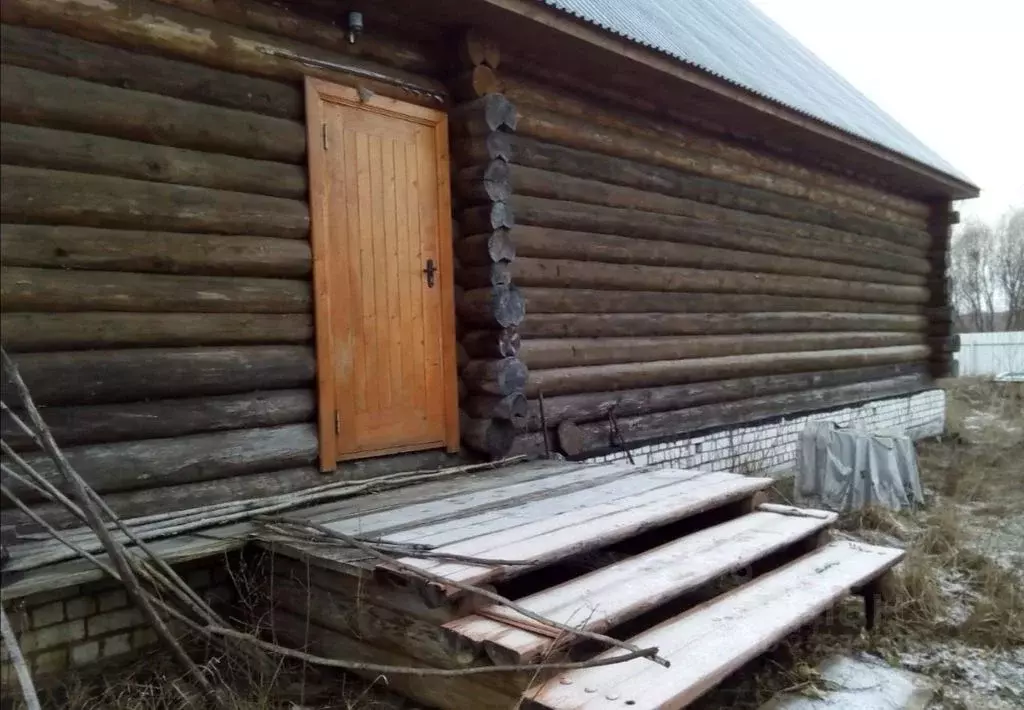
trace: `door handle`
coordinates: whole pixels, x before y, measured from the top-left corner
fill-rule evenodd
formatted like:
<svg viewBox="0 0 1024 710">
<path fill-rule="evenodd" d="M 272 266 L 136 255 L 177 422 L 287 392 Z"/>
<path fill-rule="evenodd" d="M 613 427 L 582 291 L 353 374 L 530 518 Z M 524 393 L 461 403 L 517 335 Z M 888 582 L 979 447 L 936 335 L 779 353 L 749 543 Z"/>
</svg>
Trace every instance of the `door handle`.
<svg viewBox="0 0 1024 710">
<path fill-rule="evenodd" d="M 433 259 L 427 259 L 426 266 L 423 270 L 423 272 L 426 276 L 427 285 L 431 288 L 434 286 L 435 279 L 435 275 L 438 270 Z"/>
</svg>

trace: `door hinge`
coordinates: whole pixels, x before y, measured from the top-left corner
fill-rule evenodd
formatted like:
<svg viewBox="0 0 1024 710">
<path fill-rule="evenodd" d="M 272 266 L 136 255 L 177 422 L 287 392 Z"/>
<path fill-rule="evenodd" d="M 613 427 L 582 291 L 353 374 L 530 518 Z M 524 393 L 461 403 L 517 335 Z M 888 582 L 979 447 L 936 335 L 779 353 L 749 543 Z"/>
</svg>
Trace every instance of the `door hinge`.
<svg viewBox="0 0 1024 710">
<path fill-rule="evenodd" d="M 336 435 L 341 435 L 341 425 L 340 412 L 336 411 L 334 416 L 335 428 Z"/>
<path fill-rule="evenodd" d="M 321 134 L 322 136 L 322 146 L 325 151 L 328 149 L 327 124 L 323 122 Z"/>
</svg>

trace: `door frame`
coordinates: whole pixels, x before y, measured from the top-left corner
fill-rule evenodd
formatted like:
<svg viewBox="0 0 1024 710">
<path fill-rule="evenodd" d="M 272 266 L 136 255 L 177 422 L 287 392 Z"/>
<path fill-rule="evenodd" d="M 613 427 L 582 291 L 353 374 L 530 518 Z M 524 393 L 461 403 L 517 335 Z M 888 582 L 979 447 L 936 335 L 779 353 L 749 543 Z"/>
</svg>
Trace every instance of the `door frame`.
<svg viewBox="0 0 1024 710">
<path fill-rule="evenodd" d="M 316 352 L 319 459 L 320 471 L 335 471 L 339 460 L 368 457 L 431 448 L 431 444 L 402 446 L 343 456 L 339 459 L 337 437 L 345 423 L 339 421 L 335 397 L 334 340 L 331 330 L 331 295 L 330 275 L 334 273 L 330 245 L 330 218 L 326 203 L 328 191 L 323 127 L 325 119 L 323 103 L 332 103 L 410 121 L 433 128 L 436 150 L 438 282 L 441 303 L 444 434 L 444 441 L 437 443 L 453 453 L 459 449 L 458 389 L 456 363 L 453 257 L 449 163 L 448 121 L 446 112 L 372 94 L 364 98 L 357 89 L 306 76 L 305 90 L 314 312 Z"/>
</svg>

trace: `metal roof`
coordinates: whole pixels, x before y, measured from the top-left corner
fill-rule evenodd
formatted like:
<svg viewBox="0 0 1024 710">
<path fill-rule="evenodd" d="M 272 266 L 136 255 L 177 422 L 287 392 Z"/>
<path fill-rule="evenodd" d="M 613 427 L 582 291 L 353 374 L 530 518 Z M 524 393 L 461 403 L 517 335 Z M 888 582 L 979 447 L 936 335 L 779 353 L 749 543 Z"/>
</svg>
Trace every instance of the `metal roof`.
<svg viewBox="0 0 1024 710">
<path fill-rule="evenodd" d="M 919 140 L 747 0 L 539 0 L 545 4 L 634 42 L 668 55 L 766 98 L 969 183 L 969 179 Z"/>
</svg>

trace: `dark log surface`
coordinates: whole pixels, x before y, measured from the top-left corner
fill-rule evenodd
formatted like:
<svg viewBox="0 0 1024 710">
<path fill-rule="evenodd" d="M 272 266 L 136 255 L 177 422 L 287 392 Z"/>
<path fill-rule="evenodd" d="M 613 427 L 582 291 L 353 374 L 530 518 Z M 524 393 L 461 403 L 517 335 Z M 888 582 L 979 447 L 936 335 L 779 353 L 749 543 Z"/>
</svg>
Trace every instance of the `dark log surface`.
<svg viewBox="0 0 1024 710">
<path fill-rule="evenodd" d="M 525 427 L 528 414 L 528 401 L 522 393 L 515 393 L 503 397 L 481 395 L 468 398 L 462 405 L 463 411 L 473 418 L 484 419 L 502 419 L 511 422 L 518 430 Z"/>
<path fill-rule="evenodd" d="M 516 427 L 509 421 L 501 419 L 476 419 L 460 410 L 460 432 L 461 440 L 473 450 L 486 455 L 493 460 L 506 456 L 514 443 L 517 433 Z"/>
<path fill-rule="evenodd" d="M 315 411 L 315 397 L 312 389 L 265 391 L 233 395 L 80 406 L 45 407 L 43 417 L 58 443 L 63 446 L 175 437 L 212 431 L 266 427 L 311 421 Z M 4 414 L 0 418 L 4 440 L 18 450 L 33 449 L 35 444 Z"/>
<path fill-rule="evenodd" d="M 4 221 L 192 232 L 205 232 L 297 238 L 306 238 L 309 227 L 309 212 L 306 202 L 276 197 L 79 173 L 4 165 L 4 179 L 0 188 Z"/>
<path fill-rule="evenodd" d="M 542 110 L 573 117 L 665 143 L 676 153 L 692 154 L 706 166 L 706 174 L 839 208 L 848 209 L 919 228 L 928 211 L 923 203 L 892 194 L 839 175 L 809 167 L 690 129 L 681 121 L 665 121 L 637 111 L 635 98 L 628 107 L 612 108 L 609 99 L 596 100 L 573 95 L 562 86 L 554 87 L 503 72 L 504 93 L 527 110 L 537 107 Z M 700 172 L 701 164 L 693 163 L 693 172 Z"/>
<path fill-rule="evenodd" d="M 492 395 L 505 396 L 521 392 L 527 381 L 528 371 L 525 365 L 519 360 L 515 358 L 503 358 L 494 360 L 470 360 L 462 369 L 460 375 L 471 391 Z"/>
<path fill-rule="evenodd" d="M 471 235 L 458 240 L 455 245 L 455 254 L 464 266 L 473 266 L 512 261 L 516 255 L 516 247 L 509 230 L 505 229 L 500 229 L 492 232 Z"/>
<path fill-rule="evenodd" d="M 184 101 L 170 97 L 118 88 L 4 64 L 0 70 L 0 90 L 4 108 L 3 121 L 89 133 L 196 150 L 230 154 L 248 158 L 301 163 L 305 156 L 306 138 L 304 126 L 298 122 L 231 109 Z"/>
<path fill-rule="evenodd" d="M 525 196 L 513 194 L 509 201 L 517 223 L 566 230 L 592 232 L 645 239 L 666 241 L 806 258 L 908 272 L 923 275 L 929 274 L 930 265 L 925 256 L 915 257 L 863 249 L 855 245 L 846 245 L 834 240 L 797 237 L 796 232 L 769 233 L 762 228 L 729 227 L 683 216 Z M 491 231 L 487 228 L 478 231 Z"/>
<path fill-rule="evenodd" d="M 741 378 L 659 387 L 544 397 L 544 418 L 551 427 L 564 420 L 579 422 L 603 420 L 612 412 L 617 416 L 630 416 L 790 392 L 823 388 L 925 373 L 925 365 L 918 363 L 893 365 Z M 534 432 L 541 428 L 540 406 L 537 398 L 529 401 L 528 428 Z"/>
<path fill-rule="evenodd" d="M 870 331 L 923 332 L 928 320 L 922 315 L 901 315 L 878 313 L 833 313 L 811 312 L 697 313 L 530 313 L 518 329 L 521 336 L 532 338 L 555 337 L 632 337 L 655 336 L 818 332 L 827 331 Z"/>
<path fill-rule="evenodd" d="M 518 136 L 513 139 L 513 161 L 521 166 L 638 189 L 643 191 L 689 199 L 753 213 L 758 213 L 827 227 L 877 238 L 884 244 L 894 243 L 919 248 L 924 244 L 922 237 L 923 231 L 889 223 L 862 215 L 843 211 L 806 201 L 710 178 L 697 176 L 634 161 L 570 148 Z M 557 180 L 538 180 L 531 170 L 512 169 L 512 179 L 518 193 L 530 194 L 531 187 L 548 192 Z"/>
<path fill-rule="evenodd" d="M 305 114 L 301 87 L 292 84 L 253 77 L 88 41 L 49 31 L 3 24 L 0 28 L 4 62 L 53 74 L 68 76 L 126 89 L 159 94 L 190 101 L 296 120 L 301 120 Z"/>
<path fill-rule="evenodd" d="M 310 283 L 305 280 L 203 276 L 189 276 L 98 271 L 74 271 L 11 267 L 2 269 L 0 290 L 7 311 L 108 311 L 268 313 L 308 313 L 312 307 Z"/>
<path fill-rule="evenodd" d="M 86 227 L 0 224 L 0 253 L 6 266 L 13 266 L 223 276 L 308 277 L 311 270 L 310 245 L 304 240 L 232 235 L 220 235 L 101 229 Z"/>
<path fill-rule="evenodd" d="M 765 353 L 804 352 L 925 344 L 927 336 L 922 332 L 847 332 L 817 333 L 804 331 L 778 334 L 753 334 L 668 337 L 577 338 L 529 339 L 524 341 L 518 356 L 529 369 L 542 369 L 635 362 L 661 361 Z"/>
<path fill-rule="evenodd" d="M 844 280 L 830 278 L 688 268 L 528 258 L 520 256 L 509 265 L 513 282 L 521 288 L 534 287 L 616 290 L 749 294 L 763 294 L 841 298 L 889 303 L 922 304 L 928 300 L 928 289 L 923 286 L 904 286 Z"/>
<path fill-rule="evenodd" d="M 631 417 L 616 418 L 617 432 L 614 439 L 610 422 L 605 421 L 579 425 L 583 441 L 581 451 L 592 455 L 618 447 L 620 441 L 635 445 L 648 441 L 688 434 L 721 426 L 751 424 L 761 420 L 808 411 L 841 406 L 856 402 L 908 394 L 928 387 L 928 377 L 919 373 L 889 379 L 856 383 L 850 385 L 766 396 Z M 543 452 L 544 444 L 541 432 L 520 436 L 510 453 L 514 454 L 523 453 L 538 455 Z M 757 452 L 740 450 L 734 453 L 734 467 L 741 467 L 744 461 L 758 456 Z"/>
<path fill-rule="evenodd" d="M 108 175 L 120 177 L 302 199 L 307 195 L 306 166 L 169 147 L 81 133 L 7 123 L 0 125 L 0 153 L 5 164 Z"/>
<path fill-rule="evenodd" d="M 191 435 L 173 438 L 70 447 L 63 450 L 73 467 L 94 490 L 101 493 L 193 483 L 312 464 L 317 454 L 317 437 L 314 423 L 301 423 L 281 426 Z M 30 464 L 59 488 L 65 489 L 67 483 L 46 454 L 32 454 L 25 457 Z M 12 481 L 11 485 L 25 501 L 38 500 L 39 494 Z M 5 498 L 4 506 L 11 505 Z"/>
<path fill-rule="evenodd" d="M 924 345 L 912 345 L 861 349 L 744 355 L 635 363 L 560 368 L 530 371 L 525 393 L 532 398 L 542 391 L 545 396 L 587 392 L 596 392 L 752 376 L 918 362 L 928 359 L 928 348 Z"/>
<path fill-rule="evenodd" d="M 505 202 L 497 202 L 492 204 L 464 209 L 460 214 L 459 223 L 464 234 L 473 234 L 514 227 L 515 221 L 513 213 Z"/>
<path fill-rule="evenodd" d="M 0 317 L 0 339 L 9 351 L 52 351 L 112 348 L 275 344 L 312 342 L 314 333 L 312 314 L 180 313 L 76 312 L 68 313 L 28 313 L 3 313 Z"/>
<path fill-rule="evenodd" d="M 520 350 L 522 343 L 520 333 L 514 328 L 504 328 L 500 330 L 471 331 L 463 335 L 460 341 L 460 345 L 470 357 L 478 359 L 491 359 L 509 357 L 514 357 Z"/>
<path fill-rule="evenodd" d="M 35 400 L 42 405 L 75 405 L 139 401 L 145 399 L 231 394 L 261 390 L 297 388 L 312 386 L 315 368 L 313 347 L 296 345 L 271 346 L 208 347 L 204 348 L 164 348 L 17 354 L 15 360 Z"/>
<path fill-rule="evenodd" d="M 565 314 L 572 313 L 748 313 L 780 311 L 814 311 L 836 313 L 920 314 L 925 310 L 921 305 L 847 300 L 843 298 L 821 298 L 757 294 L 749 295 L 710 293 L 673 293 L 653 291 L 618 291 L 559 288 L 524 288 L 519 291 L 524 301 L 524 309 L 532 315 L 539 313 Z"/>
<path fill-rule="evenodd" d="M 925 285 L 927 277 L 923 274 L 906 273 L 887 269 L 864 267 L 820 259 L 829 251 L 819 245 L 809 249 L 820 258 L 787 256 L 777 252 L 800 253 L 803 245 L 798 242 L 787 243 L 777 238 L 761 236 L 754 237 L 745 245 L 736 240 L 738 246 L 749 246 L 751 251 L 684 243 L 631 238 L 599 233 L 570 231 L 518 224 L 509 234 L 517 256 L 660 266 L 680 266 L 707 269 L 719 269 L 821 277 L 840 277 L 845 280 L 910 285 Z M 475 239 L 498 234 L 476 235 Z M 834 257 L 843 258 L 838 252 Z"/>
<path fill-rule="evenodd" d="M 525 306 L 522 294 L 514 286 L 468 290 L 456 294 L 456 308 L 459 318 L 467 325 L 489 328 L 516 326 L 523 321 L 525 314 Z"/>
</svg>

